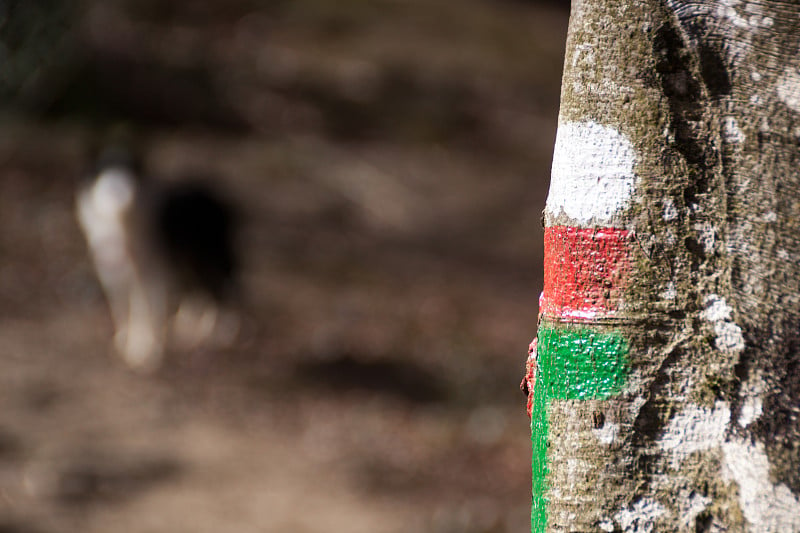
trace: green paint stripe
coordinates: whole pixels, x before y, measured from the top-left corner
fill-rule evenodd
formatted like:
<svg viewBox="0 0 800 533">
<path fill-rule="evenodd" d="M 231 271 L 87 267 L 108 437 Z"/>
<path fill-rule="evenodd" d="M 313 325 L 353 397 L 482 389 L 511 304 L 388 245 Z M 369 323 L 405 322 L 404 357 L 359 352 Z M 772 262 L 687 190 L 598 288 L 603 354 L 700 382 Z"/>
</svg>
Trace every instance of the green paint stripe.
<svg viewBox="0 0 800 533">
<path fill-rule="evenodd" d="M 548 427 L 547 405 L 549 401 L 545 398 L 543 380 L 537 379 L 532 392 L 534 396 L 531 421 L 532 459 L 532 492 L 531 529 L 532 533 L 545 533 L 547 522 L 546 506 L 547 502 L 547 488 L 546 477 L 548 472 L 546 458 Z"/>
<path fill-rule="evenodd" d="M 628 343 L 620 332 L 595 325 L 574 325 L 542 321 L 538 334 L 538 369 L 534 386 L 534 400 L 531 421 L 532 457 L 532 496 L 531 533 L 545 533 L 547 525 L 547 456 L 549 427 L 548 416 L 549 406 L 552 400 L 574 400 L 607 399 L 619 393 L 626 383 L 629 367 L 627 359 Z"/>
<path fill-rule="evenodd" d="M 606 399 L 620 392 L 625 383 L 628 371 L 628 364 L 626 358 L 628 347 L 625 338 L 617 331 L 585 326 L 563 325 L 552 326 L 545 322 L 540 327 L 538 335 L 538 360 L 541 379 L 546 387 L 545 394 L 549 399 Z"/>
</svg>

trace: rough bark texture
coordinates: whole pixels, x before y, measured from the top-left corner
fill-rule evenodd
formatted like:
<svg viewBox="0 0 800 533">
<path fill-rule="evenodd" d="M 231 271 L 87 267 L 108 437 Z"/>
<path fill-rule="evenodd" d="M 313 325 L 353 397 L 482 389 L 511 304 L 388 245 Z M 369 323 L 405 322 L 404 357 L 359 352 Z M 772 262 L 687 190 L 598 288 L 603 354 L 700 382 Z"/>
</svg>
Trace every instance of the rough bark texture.
<svg viewBox="0 0 800 533">
<path fill-rule="evenodd" d="M 540 309 L 538 359 L 528 377 L 533 395 L 533 531 L 584 532 L 800 532 L 800 4 L 775 0 L 656 1 L 574 0 L 570 24 L 551 188 L 546 210 L 546 278 Z"/>
</svg>

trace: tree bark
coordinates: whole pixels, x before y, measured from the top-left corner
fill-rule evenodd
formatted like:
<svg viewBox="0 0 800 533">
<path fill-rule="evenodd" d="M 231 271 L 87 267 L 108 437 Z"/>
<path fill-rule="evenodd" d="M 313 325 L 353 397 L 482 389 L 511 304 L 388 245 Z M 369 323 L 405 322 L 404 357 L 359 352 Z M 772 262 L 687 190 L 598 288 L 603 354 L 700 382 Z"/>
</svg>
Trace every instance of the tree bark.
<svg viewBox="0 0 800 533">
<path fill-rule="evenodd" d="M 527 378 L 532 412 L 532 532 L 800 532 L 800 4 L 786 0 L 574 0 L 569 28 L 551 186 L 545 211 L 545 283 L 540 303 L 538 337 L 533 346 Z"/>
</svg>

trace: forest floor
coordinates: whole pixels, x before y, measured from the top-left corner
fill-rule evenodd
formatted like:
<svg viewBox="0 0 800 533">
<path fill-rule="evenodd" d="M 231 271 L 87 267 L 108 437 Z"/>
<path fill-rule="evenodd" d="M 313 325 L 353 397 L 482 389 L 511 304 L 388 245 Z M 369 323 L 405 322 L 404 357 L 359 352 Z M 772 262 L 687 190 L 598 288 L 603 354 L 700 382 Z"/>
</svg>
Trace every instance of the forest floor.
<svg viewBox="0 0 800 533">
<path fill-rule="evenodd" d="M 568 13 L 557 5 L 494 0 L 422 0 L 367 2 L 281 1 L 261 10 L 242 0 L 230 3 L 176 2 L 160 11 L 156 2 L 91 3 L 75 25 L 76 53 L 56 89 L 35 96 L 41 113 L 7 113 L 0 133 L 0 533 L 185 532 L 502 533 L 529 528 L 530 442 L 524 399 L 518 390 L 528 343 L 535 332 L 542 257 L 540 223 L 555 132 L 560 72 Z M 149 170 L 166 179 L 192 168 L 214 177 L 242 210 L 246 328 L 232 349 L 171 354 L 159 372 L 145 377 L 129 371 L 111 352 L 112 323 L 73 214 L 74 184 L 96 135 L 111 119 L 132 122 L 139 128 Z"/>
</svg>

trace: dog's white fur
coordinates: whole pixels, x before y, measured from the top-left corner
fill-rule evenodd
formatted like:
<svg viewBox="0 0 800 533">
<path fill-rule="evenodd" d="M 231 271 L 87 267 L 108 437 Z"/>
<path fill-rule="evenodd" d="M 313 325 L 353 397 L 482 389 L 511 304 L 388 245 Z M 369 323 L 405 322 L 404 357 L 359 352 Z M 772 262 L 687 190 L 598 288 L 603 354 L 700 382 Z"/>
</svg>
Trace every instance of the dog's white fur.
<svg viewBox="0 0 800 533">
<path fill-rule="evenodd" d="M 137 241 L 143 237 L 137 229 L 143 215 L 138 208 L 143 200 L 134 175 L 125 167 L 111 167 L 104 170 L 86 187 L 79 191 L 77 199 L 77 215 L 91 254 L 98 277 L 110 306 L 115 329 L 114 340 L 116 349 L 130 367 L 144 371 L 153 370 L 160 364 L 164 350 L 164 321 L 166 302 L 165 288 L 151 261 L 142 256 L 143 244 Z"/>
<path fill-rule="evenodd" d="M 216 331 L 220 344 L 230 344 L 238 331 L 238 319 L 233 315 L 221 316 L 216 301 L 204 294 L 177 294 L 168 268 L 147 231 L 148 217 L 152 217 L 151 201 L 131 171 L 123 166 L 113 166 L 105 169 L 76 195 L 77 218 L 85 236 L 95 269 L 111 310 L 115 330 L 114 343 L 116 350 L 130 368 L 147 373 L 157 369 L 162 362 L 170 328 L 173 340 L 180 349 L 193 348 L 209 340 Z M 174 314 L 170 325 L 167 318 Z"/>
</svg>

